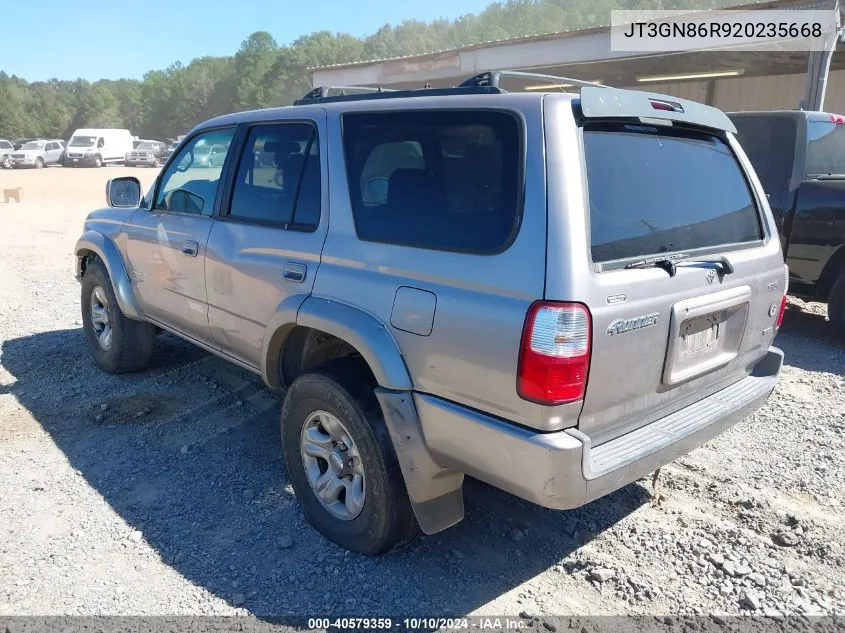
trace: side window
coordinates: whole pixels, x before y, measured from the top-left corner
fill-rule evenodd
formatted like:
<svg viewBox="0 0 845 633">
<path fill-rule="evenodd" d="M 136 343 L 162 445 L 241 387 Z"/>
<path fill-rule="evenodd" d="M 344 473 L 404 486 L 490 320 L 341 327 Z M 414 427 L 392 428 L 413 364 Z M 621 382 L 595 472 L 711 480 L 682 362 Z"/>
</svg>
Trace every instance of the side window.
<svg viewBox="0 0 845 633">
<path fill-rule="evenodd" d="M 308 122 L 254 126 L 251 130 L 240 161 L 233 190 L 229 214 L 233 218 L 248 220 L 305 230 L 314 230 L 319 223 L 321 198 L 319 148 L 316 127 Z"/>
<path fill-rule="evenodd" d="M 208 215 L 212 213 L 223 164 L 235 132 L 234 128 L 208 131 L 195 136 L 183 147 L 162 176 L 156 194 L 154 209 L 159 210 Z"/>
<path fill-rule="evenodd" d="M 97 144 L 97 148 L 101 149 L 104 147 L 105 143 L 104 144 L 104 140 L 101 136 L 101 138 L 99 138 Z"/>
<path fill-rule="evenodd" d="M 509 114 L 495 111 L 429 111 L 415 112 L 356 113 L 343 116 L 344 147 L 353 213 L 358 237 L 364 240 L 432 249 L 484 254 L 499 252 L 508 245 L 515 233 L 521 212 L 522 153 L 518 120 Z"/>
<path fill-rule="evenodd" d="M 791 174 L 796 130 L 793 120 L 782 118 L 769 118 L 737 117 L 734 121 L 737 128 L 737 139 L 754 167 L 766 193 L 771 194 L 779 194 L 786 188 Z"/>
</svg>

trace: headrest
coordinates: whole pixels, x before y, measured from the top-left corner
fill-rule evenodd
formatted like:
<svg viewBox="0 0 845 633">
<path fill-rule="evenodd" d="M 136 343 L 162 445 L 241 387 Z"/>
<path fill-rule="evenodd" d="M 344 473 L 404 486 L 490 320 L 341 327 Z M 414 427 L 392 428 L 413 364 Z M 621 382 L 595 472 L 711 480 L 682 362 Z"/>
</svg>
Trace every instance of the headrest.
<svg viewBox="0 0 845 633">
<path fill-rule="evenodd" d="M 273 141 L 264 144 L 264 152 L 276 154 L 281 154 L 285 156 L 292 154 L 299 153 L 301 149 L 300 145 L 295 142 L 289 142 Z"/>
</svg>

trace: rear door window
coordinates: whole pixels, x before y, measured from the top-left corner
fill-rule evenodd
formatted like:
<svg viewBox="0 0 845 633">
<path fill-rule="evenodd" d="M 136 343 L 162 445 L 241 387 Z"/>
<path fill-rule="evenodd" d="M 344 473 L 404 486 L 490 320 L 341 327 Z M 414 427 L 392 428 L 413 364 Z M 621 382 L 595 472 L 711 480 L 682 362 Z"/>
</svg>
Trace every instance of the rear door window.
<svg viewBox="0 0 845 633">
<path fill-rule="evenodd" d="M 761 240 L 762 234 L 758 212 L 748 184 L 734 154 L 725 140 L 712 134 L 675 128 L 627 124 L 599 124 L 586 127 L 584 141 L 590 205 L 591 244 L 593 261 L 597 263 L 726 245 L 734 245 Z"/>
</svg>

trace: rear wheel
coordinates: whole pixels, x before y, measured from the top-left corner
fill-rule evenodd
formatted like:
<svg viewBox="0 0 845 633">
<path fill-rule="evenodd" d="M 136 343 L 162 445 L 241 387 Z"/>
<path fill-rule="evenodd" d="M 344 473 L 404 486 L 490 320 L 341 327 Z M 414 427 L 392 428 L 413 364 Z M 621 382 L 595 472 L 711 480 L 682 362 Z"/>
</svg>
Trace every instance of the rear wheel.
<svg viewBox="0 0 845 633">
<path fill-rule="evenodd" d="M 367 371 L 360 361 L 344 357 L 295 380 L 288 390 L 283 405 L 281 425 L 283 454 L 289 479 L 307 521 L 328 539 L 352 551 L 374 556 L 393 551 L 412 541 L 418 529 L 390 438 L 372 387 L 365 378 Z"/>
<path fill-rule="evenodd" d="M 845 272 L 843 272 L 834 284 L 828 298 L 828 314 L 831 325 L 835 333 L 843 340 L 845 340 Z"/>
<path fill-rule="evenodd" d="M 82 283 L 81 302 L 83 325 L 89 349 L 97 365 L 107 373 L 116 374 L 138 371 L 146 367 L 152 355 L 155 343 L 156 328 L 147 323 L 127 318 L 122 312 L 118 304 L 105 266 L 99 260 L 88 264 Z"/>
</svg>

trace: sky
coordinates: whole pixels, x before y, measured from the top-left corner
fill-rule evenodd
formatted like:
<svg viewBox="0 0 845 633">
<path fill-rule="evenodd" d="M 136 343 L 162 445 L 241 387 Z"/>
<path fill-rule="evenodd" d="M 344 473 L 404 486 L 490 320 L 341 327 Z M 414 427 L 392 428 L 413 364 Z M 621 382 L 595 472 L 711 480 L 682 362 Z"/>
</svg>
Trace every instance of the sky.
<svg viewBox="0 0 845 633">
<path fill-rule="evenodd" d="M 14 0 L 0 0 L 0 22 L 3 26 L 0 50 L 0 70 L 30 81 L 83 78 L 93 81 L 99 79 L 139 78 L 149 70 L 163 69 L 178 60 L 187 65 L 195 57 L 233 55 L 247 36 L 256 31 L 269 31 L 279 44 L 288 44 L 302 35 L 321 30 L 350 33 L 357 36 L 372 34 L 385 23 L 397 23 L 404 19 L 434 20 L 440 18 L 450 19 L 483 10 L 493 0 L 222 0 Z"/>
</svg>

